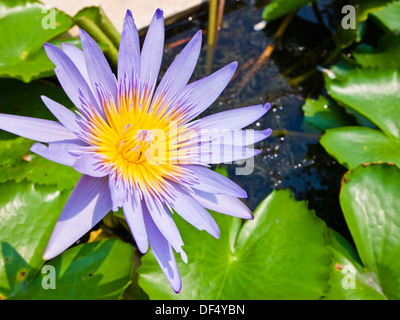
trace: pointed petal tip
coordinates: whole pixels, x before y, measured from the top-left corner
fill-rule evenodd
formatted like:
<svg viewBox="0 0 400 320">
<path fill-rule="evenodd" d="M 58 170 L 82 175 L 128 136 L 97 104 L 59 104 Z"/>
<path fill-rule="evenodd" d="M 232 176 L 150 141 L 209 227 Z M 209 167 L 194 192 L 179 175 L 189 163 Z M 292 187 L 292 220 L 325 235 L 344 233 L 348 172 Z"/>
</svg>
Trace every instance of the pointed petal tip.
<svg viewBox="0 0 400 320">
<path fill-rule="evenodd" d="M 88 35 L 88 34 L 84 29 L 80 28 L 78 29 L 79 31 L 80 37 L 83 33 L 83 35 Z"/>
<path fill-rule="evenodd" d="M 79 29 L 79 34 L 81 41 L 82 42 L 90 41 L 96 43 L 97 45 L 97 42 L 91 37 L 89 33 L 82 29 Z M 83 45 L 84 47 L 84 43 L 82 43 L 82 47 Z"/>
<path fill-rule="evenodd" d="M 49 58 L 51 61 L 51 57 L 55 55 L 53 55 L 54 50 L 62 50 L 60 49 L 56 46 L 50 43 L 44 43 L 43 47 L 46 53 L 46 54 Z"/>
<path fill-rule="evenodd" d="M 246 191 L 242 189 L 242 192 L 238 198 L 242 198 L 243 199 L 248 198 L 247 192 Z"/>
<path fill-rule="evenodd" d="M 219 226 L 217 230 L 213 230 L 213 231 L 214 232 L 210 233 L 214 238 L 219 239 L 220 237 L 220 231 Z"/>
<path fill-rule="evenodd" d="M 259 142 L 260 142 L 268 138 L 272 133 L 272 129 L 270 128 L 267 129 L 258 131 L 257 133 L 260 134 L 260 138 L 256 141 Z"/>
<path fill-rule="evenodd" d="M 35 143 L 31 146 L 30 151 L 34 153 L 38 153 L 36 152 L 44 149 L 45 148 L 47 148 L 42 144 L 37 142 Z"/>
<path fill-rule="evenodd" d="M 201 37 L 202 35 L 202 30 L 201 29 L 197 31 L 193 37 Z"/>
<path fill-rule="evenodd" d="M 146 246 L 140 245 L 137 244 L 139 243 L 136 243 L 137 247 L 141 254 L 144 254 L 148 252 L 148 247 L 149 249 L 148 242 Z"/>
<path fill-rule="evenodd" d="M 62 42 L 61 41 L 60 46 L 62 50 L 62 51 L 66 52 L 64 51 L 68 50 L 68 48 L 73 47 L 77 47 L 74 44 L 66 42 Z"/>
<path fill-rule="evenodd" d="M 230 76 L 229 77 L 229 82 L 233 76 L 234 75 L 236 71 L 238 66 L 238 62 L 236 61 L 230 63 L 229 64 L 217 71 L 215 72 L 218 72 L 222 70 L 225 70 L 225 72 L 228 72 Z"/>
<path fill-rule="evenodd" d="M 158 19 L 163 18 L 163 13 L 164 13 L 162 9 L 160 8 L 159 7 L 156 11 L 154 16 Z"/>
<path fill-rule="evenodd" d="M 238 65 L 238 62 L 236 61 L 234 61 L 229 64 L 233 70 L 234 68 L 236 72 L 236 70 Z"/>
<path fill-rule="evenodd" d="M 248 207 L 244 205 L 243 212 L 240 216 L 239 215 L 236 217 L 240 217 L 240 218 L 248 220 L 253 220 L 254 218 L 254 216 L 252 212 Z"/>
<path fill-rule="evenodd" d="M 272 130 L 273 129 L 269 128 L 265 130 L 263 130 L 263 134 L 265 135 L 265 138 L 267 138 L 272 134 Z"/>
<path fill-rule="evenodd" d="M 191 39 L 191 41 L 196 43 L 196 44 L 200 43 L 199 46 L 200 46 L 199 50 L 201 49 L 202 35 L 202 30 L 198 30 Z"/>
<path fill-rule="evenodd" d="M 45 49 L 48 48 L 52 48 L 56 47 L 56 46 L 50 43 L 46 43 L 48 42 L 44 43 L 44 45 L 43 45 Z"/>
<path fill-rule="evenodd" d="M 53 249 L 55 248 L 51 248 L 49 243 L 45 249 L 45 250 L 42 256 L 42 259 L 46 261 L 50 260 L 54 258 L 60 254 L 62 252 L 58 252 Z"/>
<path fill-rule="evenodd" d="M 264 106 L 264 107 L 266 110 L 266 112 L 270 110 L 271 106 L 271 104 L 270 103 L 266 103 Z"/>
<path fill-rule="evenodd" d="M 179 294 L 182 288 L 182 282 L 180 281 L 176 284 L 174 284 L 170 283 L 170 284 L 172 288 L 176 294 Z"/>
<path fill-rule="evenodd" d="M 128 17 L 133 19 L 133 15 L 131 10 L 129 9 L 128 8 L 126 14 L 125 18 L 129 18 Z"/>
</svg>

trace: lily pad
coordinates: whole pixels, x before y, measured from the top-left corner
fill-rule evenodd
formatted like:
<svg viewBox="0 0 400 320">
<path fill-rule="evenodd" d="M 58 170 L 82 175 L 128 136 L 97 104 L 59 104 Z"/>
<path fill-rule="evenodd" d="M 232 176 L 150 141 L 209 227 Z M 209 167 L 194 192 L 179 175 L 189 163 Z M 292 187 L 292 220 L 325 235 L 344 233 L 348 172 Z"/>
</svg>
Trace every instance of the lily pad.
<svg viewBox="0 0 400 320">
<path fill-rule="evenodd" d="M 329 292 L 322 298 L 325 300 L 385 300 L 386 298 L 382 293 L 381 289 L 377 281 L 377 277 L 375 273 L 366 271 L 362 265 L 354 248 L 339 234 L 331 229 L 328 230 L 329 247 L 333 253 L 332 260 L 330 278 L 329 280 L 330 288 Z"/>
<path fill-rule="evenodd" d="M 182 276 L 183 288 L 177 296 L 170 287 L 152 253 L 148 253 L 142 257 L 142 265 L 138 270 L 140 287 L 149 295 L 150 299 L 318 299 L 328 287 L 330 253 L 326 245 L 326 227 L 323 221 L 318 219 L 307 207 L 306 202 L 297 202 L 289 191 L 275 191 L 266 198 L 254 212 L 255 220 L 246 221 L 242 227 L 240 219 L 216 213 L 212 213 L 221 230 L 221 236 L 218 240 L 203 232 L 195 230 L 179 217 L 175 219 L 184 240 L 189 262 L 185 264 L 178 258 L 178 266 Z"/>
<path fill-rule="evenodd" d="M 130 278 L 133 265 L 132 260 L 134 251 L 132 246 L 114 238 L 104 240 L 81 244 L 64 252 L 59 256 L 47 262 L 44 266 L 44 270 L 54 270 L 55 279 L 53 289 L 51 286 L 50 271 L 44 272 L 40 272 L 28 287 L 18 293 L 15 299 L 54 300 L 60 299 L 63 300 L 75 299 L 84 300 L 102 300 L 118 299 L 121 295 Z M 48 284 L 43 287 L 43 283 Z"/>
<path fill-rule="evenodd" d="M 383 49 L 379 48 L 374 48 L 369 46 L 363 45 L 358 46 L 353 52 L 353 55 L 358 63 L 364 67 L 373 67 L 397 69 L 400 68 L 400 62 L 398 58 L 400 54 L 400 43 L 395 43 Z"/>
<path fill-rule="evenodd" d="M 352 169 L 361 164 L 376 162 L 386 162 L 393 163 L 400 167 L 400 141 L 389 138 L 379 130 L 362 127 L 340 127 L 342 128 L 328 129 L 321 139 L 320 142 L 327 152 L 333 156 L 342 164 L 348 168 Z"/>
<path fill-rule="evenodd" d="M 43 48 L 43 44 L 53 39 L 57 36 L 64 33 L 74 25 L 73 19 L 59 10 L 50 8 L 37 1 L 17 0 L 6 0 L 0 2 L 0 34 L 2 35 L 0 39 L 0 76 L 16 78 L 28 82 L 36 78 L 48 76 L 53 74 L 54 65 L 47 57 Z"/>
<path fill-rule="evenodd" d="M 400 189 L 400 170 L 394 165 L 382 164 L 378 165 L 360 166 L 345 175 L 340 195 L 340 201 L 343 212 L 350 231 L 355 243 L 358 253 L 363 264 L 368 271 L 373 272 L 377 275 L 377 280 L 385 296 L 390 299 L 400 299 L 400 270 L 399 266 L 400 256 L 400 203 L 399 199 Z"/>
<path fill-rule="evenodd" d="M 0 298 L 6 298 L 11 297 L 24 287 L 31 281 L 43 264 L 42 255 L 58 217 L 68 197 L 70 190 L 61 192 L 54 186 L 38 186 L 24 181 L 20 183 L 15 182 L 9 182 L 0 184 Z"/>
<path fill-rule="evenodd" d="M 338 127 L 350 125 L 355 125 L 355 120 L 350 116 L 346 113 L 345 109 L 331 101 L 320 95 L 317 100 L 310 99 L 306 99 L 305 103 L 302 108 L 304 112 L 304 121 L 316 128 L 322 132 L 328 129 Z"/>
<path fill-rule="evenodd" d="M 12 180 L 19 182 L 25 179 L 37 184 L 52 185 L 57 185 L 60 190 L 72 188 L 77 182 L 81 175 L 71 167 L 63 165 L 53 162 L 31 152 L 30 149 L 34 141 L 20 137 L 12 140 L 0 140 L 0 182 Z"/>
<path fill-rule="evenodd" d="M 10 180 L 14 180 L 18 182 L 26 179 L 35 183 L 51 185 L 56 184 L 61 190 L 71 188 L 75 185 L 81 175 L 70 167 L 55 163 L 50 161 L 30 152 L 30 147 L 33 145 L 34 141 L 19 137 L 4 131 L 0 131 L 0 182 L 4 182 Z M 18 115 L 53 120 L 57 121 L 41 100 L 40 96 L 45 95 L 53 99 L 70 108 L 74 106 L 64 92 L 59 86 L 41 81 L 34 81 L 28 84 L 22 82 L 14 79 L 0 79 L 0 112 Z"/>
<path fill-rule="evenodd" d="M 400 22 L 399 18 L 400 12 L 400 1 L 396 1 L 391 3 L 390 3 L 381 10 L 373 12 L 372 16 L 377 19 L 380 25 L 386 30 L 388 30 L 394 32 L 400 32 Z"/>
<path fill-rule="evenodd" d="M 327 92 L 335 99 L 348 106 L 367 118 L 386 133 L 390 137 L 396 139 L 400 138 L 400 114 L 399 110 L 400 106 L 400 79 L 398 71 L 394 70 L 373 68 L 357 68 L 351 70 L 345 81 L 337 81 L 325 76 Z"/>
<path fill-rule="evenodd" d="M 311 3 L 317 0 L 274 0 L 266 6 L 264 10 L 262 15 L 264 20 L 270 21 L 278 18 L 286 14 L 298 9 L 303 6 L 310 3 Z"/>
</svg>

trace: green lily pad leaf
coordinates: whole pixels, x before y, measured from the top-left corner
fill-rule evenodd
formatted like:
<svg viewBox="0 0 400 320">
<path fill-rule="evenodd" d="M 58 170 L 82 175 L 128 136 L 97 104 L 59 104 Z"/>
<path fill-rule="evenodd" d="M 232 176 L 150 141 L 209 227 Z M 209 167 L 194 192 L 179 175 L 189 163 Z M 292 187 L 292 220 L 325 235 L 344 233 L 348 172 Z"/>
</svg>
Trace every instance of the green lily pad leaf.
<svg viewBox="0 0 400 320">
<path fill-rule="evenodd" d="M 40 272 L 34 280 L 25 288 L 16 295 L 14 299 L 55 300 L 57 299 L 64 300 L 74 299 L 79 300 L 107 300 L 119 298 L 130 279 L 133 264 L 132 262 L 134 250 L 132 246 L 119 240 L 114 238 L 82 244 L 67 250 L 57 257 L 49 261 L 45 264 L 43 270 L 46 272 Z M 55 278 L 51 280 L 51 272 L 53 272 Z"/>
<path fill-rule="evenodd" d="M 33 141 L 21 137 L 11 140 L 0 140 L 0 182 L 5 182 L 11 180 L 19 182 L 25 179 L 37 184 L 52 185 L 57 185 L 60 190 L 73 188 L 81 176 L 82 175 L 70 167 L 53 162 L 31 152 L 30 151 Z"/>
<path fill-rule="evenodd" d="M 328 129 L 321 139 L 320 142 L 327 152 L 333 156 L 342 164 L 348 168 L 352 169 L 361 164 L 376 162 L 386 162 L 393 163 L 400 167 L 400 141 L 388 138 L 385 134 L 378 130 L 362 127 L 340 127 L 342 128 Z"/>
<path fill-rule="evenodd" d="M 359 63 L 343 54 L 340 60 L 329 69 L 321 68 L 321 70 L 324 74 L 325 79 L 327 84 L 333 81 L 338 82 L 345 82 L 347 79 L 351 71 L 355 69 L 360 67 Z M 364 116 L 355 110 L 344 104 L 339 101 L 334 101 L 341 107 L 345 109 L 346 113 L 355 119 L 358 124 L 364 126 L 373 128 L 377 126 L 369 120 Z M 354 122 L 346 124 L 349 125 L 354 124 Z"/>
<path fill-rule="evenodd" d="M 390 3 L 381 10 L 373 12 L 372 16 L 377 19 L 380 25 L 386 30 L 388 30 L 394 32 L 400 32 L 400 22 L 399 18 L 400 12 L 400 1 L 396 1 L 391 3 Z"/>
<path fill-rule="evenodd" d="M 331 101 L 320 95 L 317 100 L 310 99 L 306 99 L 305 103 L 302 108 L 304 112 L 304 121 L 316 128 L 322 132 L 327 129 L 350 125 L 355 125 L 355 119 L 348 115 L 344 109 Z"/>
<path fill-rule="evenodd" d="M 27 182 L 16 183 L 10 182 L 0 184 L 0 298 L 7 298 L 13 296 L 30 282 L 39 270 L 43 264 L 42 255 L 58 217 L 68 197 L 70 190 L 60 191 L 54 186 L 37 186 Z"/>
<path fill-rule="evenodd" d="M 216 213 L 211 213 L 220 227 L 221 235 L 219 240 L 205 233 L 198 231 L 177 216 L 175 220 L 185 243 L 184 248 L 188 256 L 189 263 L 185 265 L 178 257 L 177 261 L 182 278 L 183 286 L 179 295 L 175 294 L 169 285 L 153 255 L 149 253 L 142 257 L 142 265 L 138 270 L 140 287 L 149 295 L 150 299 L 300 299 L 318 299 L 327 288 L 330 260 L 330 253 L 326 245 L 326 228 L 325 223 L 308 210 L 306 202 L 297 202 L 292 194 L 287 191 L 275 191 L 261 203 L 254 213 L 255 219 L 251 221 L 246 221 L 242 228 L 240 219 Z"/>
<path fill-rule="evenodd" d="M 303 6 L 313 2 L 317 0 L 274 0 L 265 7 L 263 12 L 262 15 L 263 19 L 269 21 L 274 20 L 287 14 L 302 7 Z"/>
<path fill-rule="evenodd" d="M 54 64 L 47 58 L 42 45 L 70 29 L 74 23 L 72 18 L 58 10 L 50 8 L 37 1 L 15 0 L 0 1 L 0 34 L 2 35 L 0 39 L 0 76 L 17 78 L 25 82 L 29 82 L 33 79 L 46 76 L 53 74 Z"/>
<path fill-rule="evenodd" d="M 348 16 L 355 20 L 354 27 L 348 28 L 344 28 L 342 25 L 343 21 L 338 27 L 333 37 L 334 42 L 336 43 L 337 47 L 342 49 L 348 47 L 356 41 L 358 42 L 361 41 L 362 37 L 365 32 L 365 22 L 370 14 L 378 10 L 380 10 L 387 4 L 394 0 L 364 0 L 362 1 L 351 1 L 348 3 L 353 10 L 348 11 L 343 13 L 343 19 L 346 19 L 347 14 Z"/>
<path fill-rule="evenodd" d="M 395 138 L 400 138 L 400 114 L 399 110 L 400 106 L 400 78 L 397 70 L 387 70 L 372 68 L 363 68 L 361 69 L 354 69 L 350 71 L 346 81 L 338 81 L 325 77 L 328 92 L 333 98 L 350 107 L 371 121 L 381 129 L 389 136 Z"/>
<path fill-rule="evenodd" d="M 330 287 L 330 291 L 322 298 L 325 300 L 385 300 L 386 298 L 382 293 L 380 286 L 377 283 L 377 278 L 375 273 L 365 271 L 354 248 L 339 234 L 331 229 L 328 230 L 329 246 L 333 254 L 331 268 L 331 276 L 329 281 Z"/>
<path fill-rule="evenodd" d="M 21 181 L 26 178 L 26 179 L 35 183 L 51 185 L 56 184 L 61 190 L 71 188 L 75 185 L 81 175 L 70 167 L 55 163 L 30 152 L 30 147 L 33 145 L 34 141 L 22 138 L 7 132 L 1 130 L 0 135 L 0 182 L 4 182 L 10 180 Z M 74 107 L 62 89 L 58 86 L 38 81 L 34 81 L 29 84 L 13 79 L 0 79 L 0 112 L 43 119 L 56 120 L 39 97 L 43 94 L 68 107 Z"/>
<path fill-rule="evenodd" d="M 391 45 L 384 49 L 376 49 L 372 47 L 364 45 L 360 45 L 353 51 L 353 55 L 358 63 L 364 67 L 373 67 L 397 69 L 400 68 L 400 62 L 398 58 L 400 55 L 400 43 L 396 43 L 398 44 Z"/>
<path fill-rule="evenodd" d="M 364 22 L 368 17 L 369 14 L 372 14 L 381 10 L 386 6 L 394 1 L 395 0 L 364 0 L 359 2 L 360 9 L 360 13 L 361 15 L 359 19 Z"/>
<path fill-rule="evenodd" d="M 345 55 L 342 55 L 339 61 L 335 64 L 330 67 L 330 69 L 322 69 L 326 76 L 337 81 L 345 81 L 347 78 L 351 70 L 355 68 L 359 67 L 359 64 Z"/>
<path fill-rule="evenodd" d="M 400 270 L 399 266 L 400 256 L 400 203 L 399 199 L 400 189 L 400 171 L 396 166 L 384 164 L 378 165 L 360 166 L 345 175 L 340 195 L 340 202 L 347 223 L 362 262 L 366 269 L 376 274 L 380 286 L 385 296 L 390 299 L 400 299 Z"/>
</svg>

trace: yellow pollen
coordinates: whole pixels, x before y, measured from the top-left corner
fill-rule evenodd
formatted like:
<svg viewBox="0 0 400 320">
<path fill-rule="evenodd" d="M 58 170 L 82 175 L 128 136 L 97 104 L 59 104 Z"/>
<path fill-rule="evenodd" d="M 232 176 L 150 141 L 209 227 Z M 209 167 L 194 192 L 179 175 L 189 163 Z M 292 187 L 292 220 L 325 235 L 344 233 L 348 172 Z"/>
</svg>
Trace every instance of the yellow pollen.
<svg viewBox="0 0 400 320">
<path fill-rule="evenodd" d="M 182 115 L 178 112 L 171 112 L 167 115 L 168 104 L 162 105 L 162 100 L 150 105 L 149 99 L 135 99 L 131 97 L 123 96 L 118 99 L 118 107 L 114 103 L 104 102 L 103 107 L 105 118 L 94 111 L 89 121 L 90 125 L 90 142 L 93 146 L 93 150 L 101 156 L 104 165 L 112 168 L 124 182 L 139 188 L 145 192 L 155 195 L 165 192 L 167 183 L 166 178 L 179 183 L 179 177 L 183 175 L 183 170 L 177 165 L 179 161 L 178 150 L 187 137 L 196 134 L 181 123 Z M 180 137 L 185 137 L 182 142 Z"/>
</svg>

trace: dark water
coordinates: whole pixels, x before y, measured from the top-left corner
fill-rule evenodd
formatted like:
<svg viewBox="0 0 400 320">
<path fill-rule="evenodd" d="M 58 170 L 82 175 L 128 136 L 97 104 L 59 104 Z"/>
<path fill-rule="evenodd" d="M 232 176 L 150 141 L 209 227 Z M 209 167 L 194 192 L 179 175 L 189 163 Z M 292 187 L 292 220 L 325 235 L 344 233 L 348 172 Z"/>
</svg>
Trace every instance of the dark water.
<svg viewBox="0 0 400 320">
<path fill-rule="evenodd" d="M 271 111 L 249 128 L 258 129 L 288 130 L 288 135 L 271 137 L 255 146 L 263 152 L 255 158 L 254 172 L 247 176 L 235 175 L 235 164 L 226 165 L 229 177 L 244 188 L 249 196 L 245 203 L 253 210 L 274 189 L 290 189 L 298 200 L 307 200 L 311 209 L 331 227 L 348 238 L 348 232 L 338 201 L 341 177 L 346 170 L 327 154 L 319 144 L 319 135 L 306 129 L 303 124 L 302 106 L 307 97 L 317 97 L 323 90 L 323 77 L 317 73 L 299 86 L 291 86 L 287 74 L 294 78 L 317 66 L 330 50 L 329 44 L 324 41 L 329 35 L 330 23 L 336 19 L 326 14 L 329 7 L 320 6 L 320 20 L 311 12 L 303 10 L 292 20 L 283 37 L 275 42 L 275 50 L 270 58 L 254 75 L 249 78 L 249 70 L 270 42 L 282 19 L 268 24 L 264 30 L 255 31 L 254 26 L 262 21 L 262 8 L 257 8 L 254 2 L 235 1 L 227 3 L 219 39 L 213 61 L 212 72 L 233 61 L 238 61 L 239 67 L 236 76 L 220 97 L 202 116 L 230 109 L 269 102 L 272 106 Z M 161 73 L 163 73 L 174 58 L 182 49 L 189 38 L 199 29 L 207 30 L 207 16 L 205 12 L 199 12 L 167 28 L 166 46 Z M 206 36 L 204 35 L 202 53 L 191 81 L 206 77 Z M 245 77 L 250 80 L 243 85 Z M 321 24 L 322 19 L 328 22 Z"/>
</svg>

